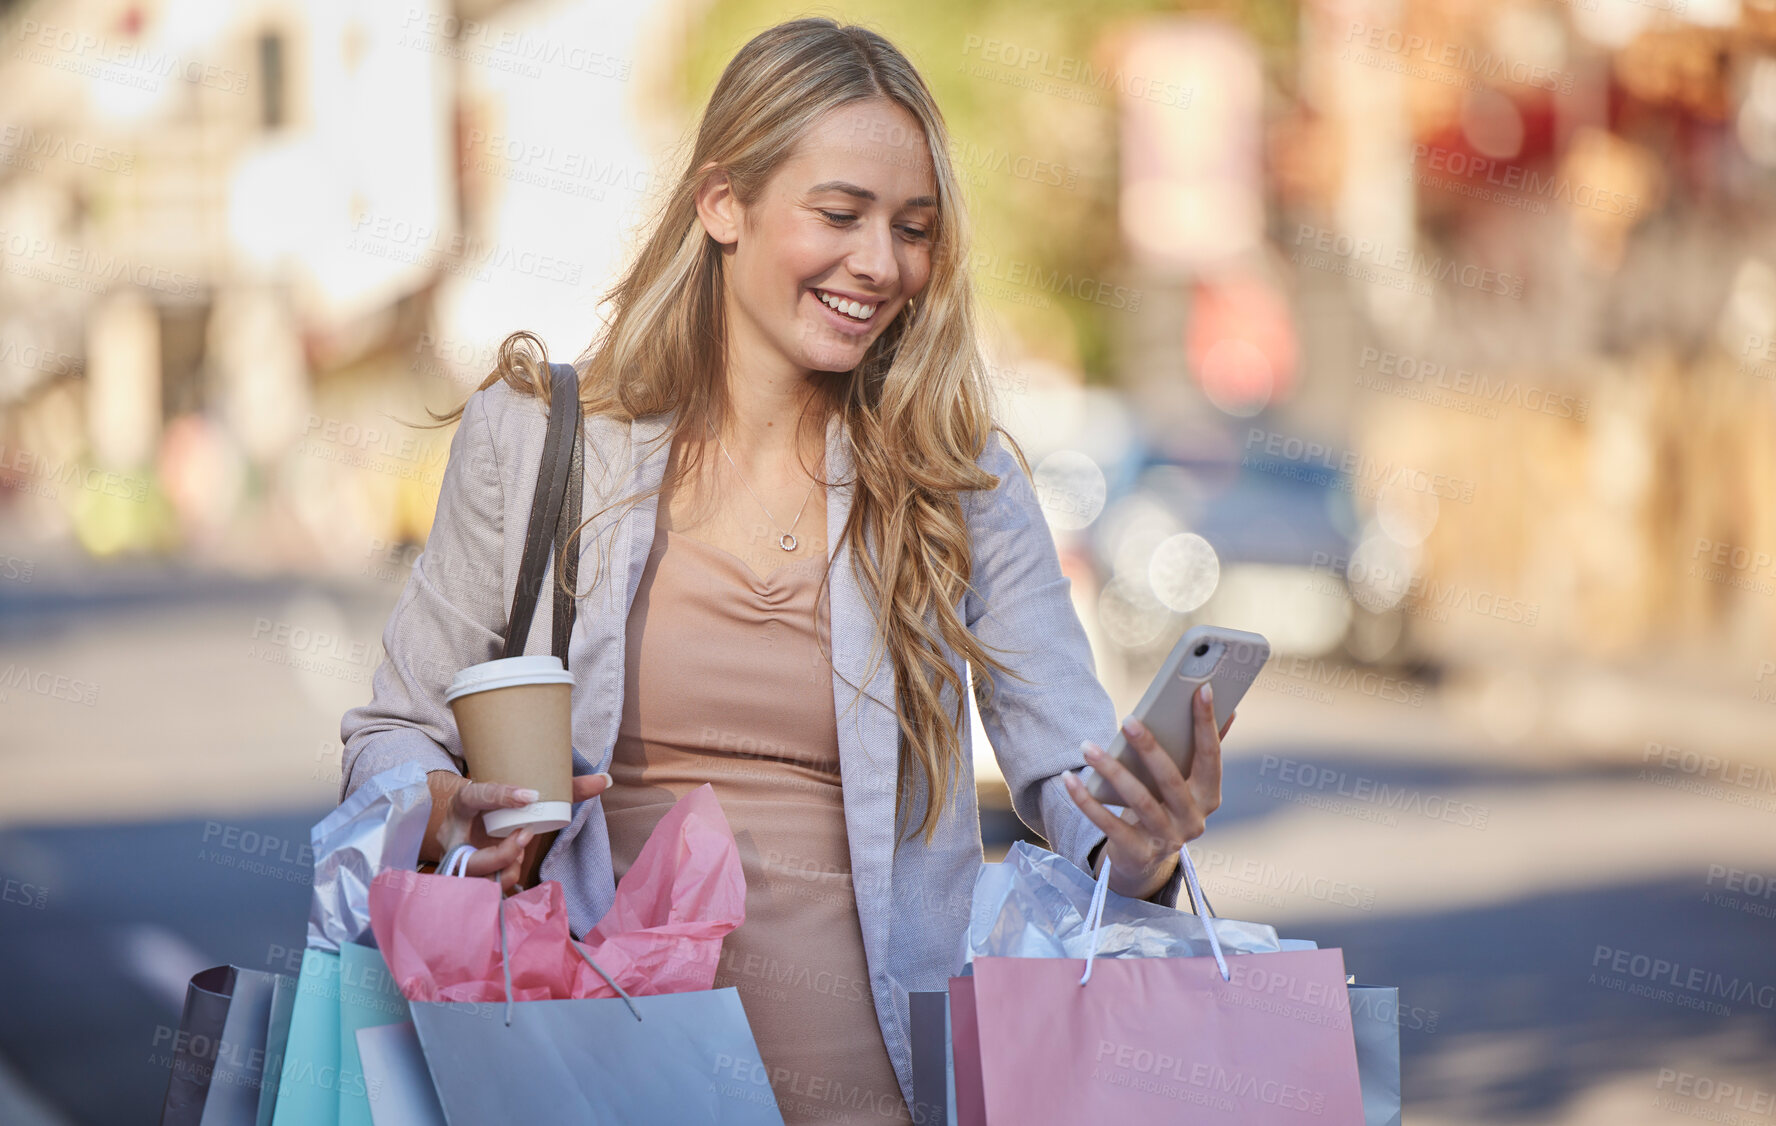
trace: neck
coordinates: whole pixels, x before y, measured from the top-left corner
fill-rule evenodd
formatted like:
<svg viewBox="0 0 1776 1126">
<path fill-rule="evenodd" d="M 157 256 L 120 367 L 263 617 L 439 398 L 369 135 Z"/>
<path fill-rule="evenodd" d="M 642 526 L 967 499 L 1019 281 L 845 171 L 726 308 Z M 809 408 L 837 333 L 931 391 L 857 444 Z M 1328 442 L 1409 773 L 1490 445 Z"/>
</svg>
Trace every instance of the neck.
<svg viewBox="0 0 1776 1126">
<path fill-rule="evenodd" d="M 798 449 L 817 459 L 824 449 L 825 435 L 816 425 L 802 426 L 804 411 L 809 410 L 817 390 L 813 374 L 783 361 L 774 350 L 756 346 L 748 347 L 742 332 L 733 332 L 727 362 L 727 417 L 716 425 L 721 443 L 742 470 L 763 468 L 797 460 Z"/>
</svg>

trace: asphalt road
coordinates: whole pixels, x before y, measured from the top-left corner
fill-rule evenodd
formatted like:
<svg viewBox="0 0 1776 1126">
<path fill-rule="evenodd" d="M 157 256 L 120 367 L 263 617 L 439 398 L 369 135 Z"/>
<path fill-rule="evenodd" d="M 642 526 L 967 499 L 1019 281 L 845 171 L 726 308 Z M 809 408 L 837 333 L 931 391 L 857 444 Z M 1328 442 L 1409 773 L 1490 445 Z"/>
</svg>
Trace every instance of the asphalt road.
<svg viewBox="0 0 1776 1126">
<path fill-rule="evenodd" d="M 1614 726 L 1544 719 L 1508 740 L 1486 735 L 1485 696 L 1451 684 L 1410 704 L 1322 679 L 1311 691 L 1283 678 L 1254 691 L 1229 742 L 1224 806 L 1194 850 L 1211 896 L 1222 914 L 1275 923 L 1282 932 L 1341 947 L 1358 980 L 1400 986 L 1407 1117 L 1415 1123 L 1638 1123 L 1769 1120 L 1776 1087 L 1776 771 L 1763 704 L 1618 691 Z M 124 571 L 55 584 L 40 574 L 29 588 L 0 587 L 0 733 L 0 1029 L 0 1117 L 31 1095 L 49 1108 L 44 1121 L 100 1124 L 152 1120 L 167 1085 L 166 1044 L 193 971 L 225 962 L 293 973 L 306 919 L 307 873 L 299 850 L 335 795 L 338 714 L 369 689 L 357 642 L 374 645 L 398 587 Z M 1666 754 L 1665 745 L 1708 745 L 1717 768 Z M 297 628 L 335 640 L 290 640 Z"/>
</svg>

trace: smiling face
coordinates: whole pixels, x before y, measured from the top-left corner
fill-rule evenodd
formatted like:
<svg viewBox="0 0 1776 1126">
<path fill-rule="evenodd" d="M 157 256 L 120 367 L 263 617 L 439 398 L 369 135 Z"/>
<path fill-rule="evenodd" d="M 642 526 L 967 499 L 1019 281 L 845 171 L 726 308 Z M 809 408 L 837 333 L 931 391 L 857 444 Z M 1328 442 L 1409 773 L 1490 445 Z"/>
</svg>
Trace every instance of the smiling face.
<svg viewBox="0 0 1776 1126">
<path fill-rule="evenodd" d="M 809 371 L 847 371 L 855 367 L 881 332 L 924 287 L 930 275 L 930 242 L 937 218 L 935 182 L 925 136 L 915 117 L 893 102 L 877 99 L 849 104 L 818 119 L 749 208 L 738 204 L 722 175 L 712 176 L 697 198 L 704 229 L 724 246 L 730 357 L 747 357 L 743 366 L 805 376 Z"/>
</svg>

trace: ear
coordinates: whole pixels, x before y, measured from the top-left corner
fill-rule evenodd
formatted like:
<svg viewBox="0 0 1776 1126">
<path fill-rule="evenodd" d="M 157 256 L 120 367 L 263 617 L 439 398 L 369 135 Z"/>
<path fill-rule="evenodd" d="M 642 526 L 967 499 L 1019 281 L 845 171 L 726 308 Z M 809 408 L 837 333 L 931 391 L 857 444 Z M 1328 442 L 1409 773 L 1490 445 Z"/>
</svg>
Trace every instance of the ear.
<svg viewBox="0 0 1776 1126">
<path fill-rule="evenodd" d="M 724 246 L 731 246 L 738 241 L 741 227 L 741 205 L 734 195 L 728 173 L 712 165 L 705 165 L 705 177 L 696 194 L 696 206 L 700 221 L 708 236 Z"/>
</svg>

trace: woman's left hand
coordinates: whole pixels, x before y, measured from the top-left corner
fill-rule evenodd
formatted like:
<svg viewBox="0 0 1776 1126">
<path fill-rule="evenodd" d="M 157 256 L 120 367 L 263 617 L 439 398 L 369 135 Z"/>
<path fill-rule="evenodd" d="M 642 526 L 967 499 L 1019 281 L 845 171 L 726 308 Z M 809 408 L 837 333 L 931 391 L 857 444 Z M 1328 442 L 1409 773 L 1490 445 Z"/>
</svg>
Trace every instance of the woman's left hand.
<svg viewBox="0 0 1776 1126">
<path fill-rule="evenodd" d="M 1233 716 L 1216 732 L 1211 689 L 1206 683 L 1192 698 L 1194 745 L 1190 774 L 1186 776 L 1149 730 L 1131 717 L 1123 726 L 1125 740 L 1135 749 L 1157 789 L 1157 794 L 1089 739 L 1082 744 L 1087 762 L 1112 785 L 1127 807 L 1119 818 L 1089 794 L 1074 772 L 1065 775 L 1067 790 L 1088 818 L 1107 834 L 1103 854 L 1111 864 L 1110 888 L 1129 898 L 1143 899 L 1153 894 L 1171 878 L 1181 846 L 1203 834 L 1207 817 L 1221 804 L 1221 739 L 1232 725 Z"/>
</svg>

